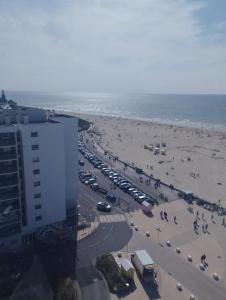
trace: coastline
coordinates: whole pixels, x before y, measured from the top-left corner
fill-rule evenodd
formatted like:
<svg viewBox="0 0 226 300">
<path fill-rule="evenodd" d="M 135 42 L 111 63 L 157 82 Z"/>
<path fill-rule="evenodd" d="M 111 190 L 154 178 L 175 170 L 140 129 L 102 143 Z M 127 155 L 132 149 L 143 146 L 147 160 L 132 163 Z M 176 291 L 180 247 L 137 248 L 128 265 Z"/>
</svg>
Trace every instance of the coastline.
<svg viewBox="0 0 226 300">
<path fill-rule="evenodd" d="M 220 199 L 222 206 L 226 207 L 226 201 L 225 197 L 226 191 L 226 133 L 221 131 L 156 123 L 152 122 L 111 117 L 64 112 L 79 117 L 92 122 L 94 127 L 99 134 L 97 136 L 94 130 L 94 137 L 103 148 L 112 152 L 124 161 L 132 162 L 146 172 L 151 174 L 168 184 L 172 184 L 179 189 L 192 191 L 196 195 L 208 201 L 217 203 Z M 156 155 L 151 151 L 143 148 L 145 144 L 151 144 L 155 145 L 157 144 L 166 143 L 166 155 Z"/>
</svg>

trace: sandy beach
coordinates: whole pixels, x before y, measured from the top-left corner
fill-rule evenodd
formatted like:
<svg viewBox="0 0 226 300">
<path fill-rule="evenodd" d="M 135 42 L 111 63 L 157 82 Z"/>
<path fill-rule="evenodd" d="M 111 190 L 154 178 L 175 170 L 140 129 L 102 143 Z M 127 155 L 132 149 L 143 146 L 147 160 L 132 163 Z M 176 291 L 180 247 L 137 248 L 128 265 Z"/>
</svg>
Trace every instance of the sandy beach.
<svg viewBox="0 0 226 300">
<path fill-rule="evenodd" d="M 204 129 L 200 129 L 152 123 L 150 122 L 102 116 L 75 114 L 89 121 L 93 122 L 94 133 L 94 137 L 103 148 L 111 151 L 121 159 L 125 161 L 132 162 L 137 166 L 165 182 L 181 189 L 190 191 L 202 198 L 212 202 L 217 202 L 220 200 L 222 205 L 226 208 L 226 200 L 225 196 L 226 192 L 226 132 L 217 131 Z M 162 148 L 161 143 L 167 144 L 165 148 L 166 155 L 155 155 L 153 151 L 144 149 L 144 145 L 153 145 L 160 144 L 160 152 Z"/>
</svg>

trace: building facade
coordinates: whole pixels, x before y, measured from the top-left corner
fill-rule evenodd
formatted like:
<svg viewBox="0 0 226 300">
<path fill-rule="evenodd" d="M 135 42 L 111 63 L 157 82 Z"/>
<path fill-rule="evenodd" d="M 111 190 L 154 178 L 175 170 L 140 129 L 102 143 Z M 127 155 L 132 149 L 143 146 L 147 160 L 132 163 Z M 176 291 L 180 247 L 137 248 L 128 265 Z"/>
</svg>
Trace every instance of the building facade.
<svg viewBox="0 0 226 300">
<path fill-rule="evenodd" d="M 40 240 L 49 240 L 58 236 L 66 234 L 70 234 L 72 238 L 75 234 L 74 229 L 76 214 L 76 201 L 78 193 L 78 175 L 77 132 L 78 123 L 76 118 L 61 115 L 49 114 L 44 110 L 29 108 L 18 108 L 8 109 L 10 108 L 0 110 L 0 252 L 2 252 L 28 245 Z"/>
</svg>

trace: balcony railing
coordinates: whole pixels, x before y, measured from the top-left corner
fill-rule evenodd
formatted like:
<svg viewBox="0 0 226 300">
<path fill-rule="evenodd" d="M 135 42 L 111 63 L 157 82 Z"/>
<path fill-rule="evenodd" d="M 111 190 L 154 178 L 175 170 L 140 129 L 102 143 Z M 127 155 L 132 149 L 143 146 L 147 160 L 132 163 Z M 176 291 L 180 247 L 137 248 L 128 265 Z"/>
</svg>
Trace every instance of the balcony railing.
<svg viewBox="0 0 226 300">
<path fill-rule="evenodd" d="M 0 176 L 0 189 L 3 188 L 11 186 L 18 185 L 18 179 L 15 175 L 15 178 L 13 175 L 13 178 L 1 178 L 5 176 Z"/>
<path fill-rule="evenodd" d="M 15 212 L 8 212 L 7 214 L 3 215 L 0 216 L 0 226 L 10 225 L 12 224 L 19 223 L 20 221 L 20 215 L 18 210 L 17 212 L 13 211 Z"/>
<path fill-rule="evenodd" d="M 16 144 L 15 136 L 13 134 L 7 138 L 4 138 L 4 139 L 0 137 L 0 147 L 5 146 L 15 146 Z"/>
<path fill-rule="evenodd" d="M 0 175 L 3 174 L 13 173 L 17 172 L 17 167 L 16 165 L 12 165 L 6 166 L 2 165 L 4 166 L 0 166 Z"/>
<path fill-rule="evenodd" d="M 0 201 L 6 200 L 15 199 L 19 197 L 18 192 L 19 191 L 13 191 L 15 190 L 11 191 L 3 191 L 5 190 L 1 191 L 0 196 Z"/>
<path fill-rule="evenodd" d="M 11 212 L 19 209 L 20 207 L 19 200 L 17 199 L 13 200 L 5 201 L 0 202 L 0 215 L 3 214 L 3 215 L 9 213 L 7 212 Z"/>
<path fill-rule="evenodd" d="M 15 160 L 16 158 L 16 153 L 15 152 L 11 153 L 8 153 L 0 152 L 0 161 L 11 160 Z"/>
<path fill-rule="evenodd" d="M 21 229 L 20 228 L 20 223 L 16 223 L 18 224 L 14 224 L 7 226 L 1 227 L 0 230 L 0 238 L 5 237 L 12 235 L 14 235 L 18 233 L 20 233 Z"/>
</svg>

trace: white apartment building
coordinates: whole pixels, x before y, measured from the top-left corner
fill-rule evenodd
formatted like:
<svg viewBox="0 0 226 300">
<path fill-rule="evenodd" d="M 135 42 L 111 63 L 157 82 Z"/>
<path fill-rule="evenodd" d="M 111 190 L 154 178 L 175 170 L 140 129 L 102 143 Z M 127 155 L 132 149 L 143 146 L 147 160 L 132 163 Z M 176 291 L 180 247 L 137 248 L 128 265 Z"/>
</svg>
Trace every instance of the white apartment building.
<svg viewBox="0 0 226 300">
<path fill-rule="evenodd" d="M 29 108 L 0 109 L 0 252 L 7 251 L 21 246 L 30 244 L 35 241 L 47 239 L 62 233 L 69 232 L 73 235 L 73 219 L 75 223 L 75 213 L 76 201 L 78 193 L 78 174 L 77 131 L 78 123 L 76 118 L 63 115 L 50 115 L 44 110 Z M 70 226 L 66 226 L 70 221 Z"/>
</svg>

